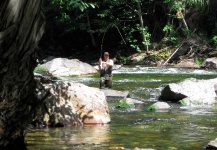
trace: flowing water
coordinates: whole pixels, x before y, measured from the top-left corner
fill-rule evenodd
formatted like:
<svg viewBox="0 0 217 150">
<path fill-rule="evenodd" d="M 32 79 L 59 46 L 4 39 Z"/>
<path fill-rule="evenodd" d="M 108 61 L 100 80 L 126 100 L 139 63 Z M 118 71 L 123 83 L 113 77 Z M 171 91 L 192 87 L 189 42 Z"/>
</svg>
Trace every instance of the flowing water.
<svg viewBox="0 0 217 150">
<path fill-rule="evenodd" d="M 26 139 L 29 150 L 60 150 L 65 149 L 74 150 L 102 150 L 123 148 L 127 149 L 142 148 L 148 148 L 158 150 L 200 150 L 204 148 L 208 142 L 216 138 L 217 138 L 217 107 L 213 106 L 199 107 L 200 108 L 188 107 L 175 108 L 165 111 L 146 111 L 134 109 L 119 109 L 113 106 L 114 99 L 113 101 L 108 100 L 109 104 L 111 119 L 111 123 L 106 125 L 91 125 L 80 127 L 49 128 L 41 129 L 33 129 L 27 134 Z M 118 90 L 126 90 L 130 91 L 130 97 L 144 102 L 144 108 L 157 101 L 158 98 L 163 87 L 167 84 L 181 81 L 187 78 L 208 79 L 215 78 L 217 74 L 216 71 L 199 70 L 171 68 L 161 68 L 151 67 L 136 66 L 132 67 L 124 67 L 118 70 L 114 70 L 113 83 L 113 89 Z M 99 87 L 99 75 L 91 76 L 68 78 L 62 78 L 65 80 L 69 80 L 83 83 L 89 86 L 95 87 Z"/>
</svg>

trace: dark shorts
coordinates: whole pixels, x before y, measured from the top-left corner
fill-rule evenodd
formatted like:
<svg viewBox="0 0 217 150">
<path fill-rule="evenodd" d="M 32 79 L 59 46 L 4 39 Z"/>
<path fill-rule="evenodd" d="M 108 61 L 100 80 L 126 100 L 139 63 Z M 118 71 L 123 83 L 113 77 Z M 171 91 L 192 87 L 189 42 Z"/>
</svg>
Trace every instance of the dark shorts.
<svg viewBox="0 0 217 150">
<path fill-rule="evenodd" d="M 112 75 L 108 76 L 110 75 L 105 75 L 107 76 L 101 76 L 100 79 L 100 89 L 103 88 L 107 88 L 105 87 L 110 88 L 112 87 Z"/>
</svg>

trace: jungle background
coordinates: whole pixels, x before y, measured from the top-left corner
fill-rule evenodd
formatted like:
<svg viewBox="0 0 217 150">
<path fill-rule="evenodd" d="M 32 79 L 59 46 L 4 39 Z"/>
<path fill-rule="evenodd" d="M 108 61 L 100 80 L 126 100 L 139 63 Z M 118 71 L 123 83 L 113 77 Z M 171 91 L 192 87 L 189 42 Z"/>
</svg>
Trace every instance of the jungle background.
<svg viewBox="0 0 217 150">
<path fill-rule="evenodd" d="M 1 0 L 0 5 L 0 82 L 1 87 L 0 92 L 0 149 L 19 149 L 16 145 L 22 144 L 20 149 L 24 149 L 25 145 L 24 138 L 26 126 L 31 122 L 34 115 L 38 108 L 40 108 L 49 93 L 40 98 L 36 96 L 36 88 L 40 83 L 36 84 L 34 77 L 33 71 L 37 64 L 36 60 L 39 53 L 39 59 L 48 56 L 75 58 L 85 61 L 98 60 L 103 51 L 107 51 L 111 54 L 111 58 L 116 58 L 116 60 L 123 63 L 127 61 L 128 57 L 136 53 L 145 53 L 155 59 L 159 57 L 168 58 L 172 51 L 176 49 L 187 39 L 187 44 L 185 48 L 191 51 L 191 55 L 195 51 L 216 51 L 217 41 L 217 16 L 217 0 L 107 0 L 99 1 L 91 0 L 87 1 L 83 0 L 30 0 Z M 176 14 L 178 10 L 181 10 L 184 17 L 178 18 Z"/>
<path fill-rule="evenodd" d="M 73 0 L 54 0 L 50 1 L 46 0 L 43 9 L 47 21 L 45 33 L 39 45 L 41 54 L 44 55 L 49 55 L 65 57 L 77 58 L 83 61 L 98 60 L 103 50 L 104 51 L 108 51 L 111 55 L 111 57 L 116 59 L 120 62 L 126 62 L 127 57 L 135 53 L 139 53 L 144 52 L 156 59 L 159 57 L 168 58 L 169 56 L 187 37 L 195 35 L 206 42 L 206 46 L 211 47 L 215 50 L 217 43 L 217 1 L 213 0 L 117 0 L 109 0 L 97 1 L 93 0 L 89 1 Z M 177 17 L 177 11 L 180 9 L 183 15 L 183 20 Z M 187 27 L 183 22 L 186 22 Z"/>
</svg>

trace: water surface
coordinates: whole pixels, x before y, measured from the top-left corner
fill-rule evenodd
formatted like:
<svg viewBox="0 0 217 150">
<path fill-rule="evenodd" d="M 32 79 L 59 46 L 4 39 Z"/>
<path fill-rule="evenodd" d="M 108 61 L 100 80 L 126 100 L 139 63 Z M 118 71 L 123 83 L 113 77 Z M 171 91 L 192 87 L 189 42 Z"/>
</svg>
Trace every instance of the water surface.
<svg viewBox="0 0 217 150">
<path fill-rule="evenodd" d="M 136 147 L 143 148 L 150 148 L 158 150 L 197 150 L 203 149 L 207 143 L 217 137 L 217 106 L 208 106 L 197 108 L 188 107 L 176 108 L 165 111 L 147 111 L 132 109 L 116 109 L 110 101 L 109 103 L 110 112 L 112 123 L 105 125 L 101 125 L 77 127 L 51 128 L 41 129 L 34 129 L 28 134 L 26 139 L 29 149 L 54 150 L 68 149 L 89 150 L 104 150 L 124 147 L 126 149 L 132 149 Z M 156 102 L 162 89 L 166 84 L 181 81 L 187 78 L 207 79 L 216 78 L 216 71 L 211 71 L 196 69 L 161 68 L 137 66 L 135 67 L 125 67 L 114 71 L 113 82 L 113 89 L 120 90 L 129 90 L 132 98 L 145 102 L 144 107 Z M 83 83 L 89 86 L 98 87 L 99 79 L 99 75 L 94 76 L 65 78 L 62 79 Z"/>
</svg>

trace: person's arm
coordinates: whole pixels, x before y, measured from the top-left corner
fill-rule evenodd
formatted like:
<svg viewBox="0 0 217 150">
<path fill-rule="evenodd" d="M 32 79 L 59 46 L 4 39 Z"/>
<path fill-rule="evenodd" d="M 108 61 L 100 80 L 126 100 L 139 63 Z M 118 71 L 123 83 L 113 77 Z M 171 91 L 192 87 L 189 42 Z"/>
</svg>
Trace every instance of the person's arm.
<svg viewBox="0 0 217 150">
<path fill-rule="evenodd" d="M 103 62 L 108 66 L 113 66 L 114 64 L 113 60 L 109 59 L 109 62 Z"/>
</svg>

